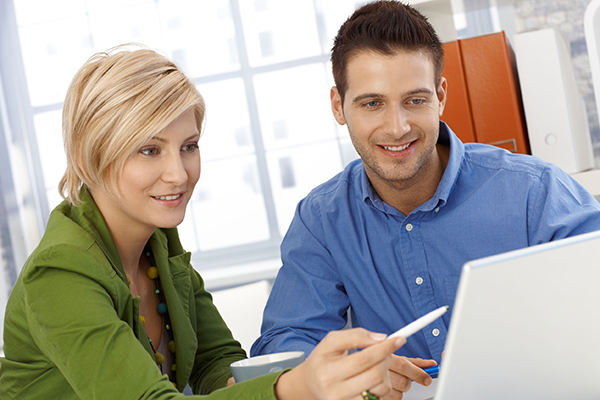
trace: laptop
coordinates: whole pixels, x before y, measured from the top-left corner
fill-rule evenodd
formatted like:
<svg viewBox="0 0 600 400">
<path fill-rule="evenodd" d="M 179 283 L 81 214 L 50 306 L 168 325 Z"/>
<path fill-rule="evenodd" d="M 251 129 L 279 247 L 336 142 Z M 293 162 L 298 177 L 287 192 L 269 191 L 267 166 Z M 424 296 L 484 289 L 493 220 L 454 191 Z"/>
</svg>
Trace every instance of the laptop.
<svg viewBox="0 0 600 400">
<path fill-rule="evenodd" d="M 429 389 L 414 385 L 405 398 L 416 399 L 419 393 L 435 390 L 434 400 L 579 399 L 600 399 L 600 231 L 476 260 L 465 264 L 461 276 L 438 379 Z"/>
</svg>

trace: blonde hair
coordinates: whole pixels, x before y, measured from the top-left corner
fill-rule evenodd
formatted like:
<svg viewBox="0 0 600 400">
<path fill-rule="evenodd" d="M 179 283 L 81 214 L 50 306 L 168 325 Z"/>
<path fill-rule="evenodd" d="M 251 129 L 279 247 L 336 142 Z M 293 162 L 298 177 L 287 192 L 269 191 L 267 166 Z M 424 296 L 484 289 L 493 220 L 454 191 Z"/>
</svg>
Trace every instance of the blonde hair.
<svg viewBox="0 0 600 400">
<path fill-rule="evenodd" d="M 205 110 L 204 101 L 191 80 L 173 63 L 155 51 L 144 48 L 130 50 L 127 44 L 93 55 L 77 72 L 69 87 L 63 107 L 63 135 L 68 167 L 58 186 L 61 195 L 76 206 L 80 203 L 79 191 L 82 185 L 89 187 L 96 186 L 114 198 L 119 191 L 117 183 L 125 161 L 151 138 L 161 131 L 182 113 L 193 107 L 197 125 L 200 132 Z"/>
</svg>

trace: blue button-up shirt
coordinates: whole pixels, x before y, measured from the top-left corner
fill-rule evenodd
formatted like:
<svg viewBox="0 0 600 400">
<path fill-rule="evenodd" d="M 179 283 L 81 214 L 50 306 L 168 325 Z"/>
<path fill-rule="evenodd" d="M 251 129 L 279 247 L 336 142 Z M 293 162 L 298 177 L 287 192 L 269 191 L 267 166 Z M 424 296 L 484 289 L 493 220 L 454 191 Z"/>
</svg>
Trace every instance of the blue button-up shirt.
<svg viewBox="0 0 600 400">
<path fill-rule="evenodd" d="M 470 143 L 464 145 L 444 123 L 440 123 L 440 143 L 451 146 L 449 162 L 434 196 L 406 216 L 381 200 L 370 183 L 360 160 L 353 161 L 339 174 L 314 190 L 299 203 L 294 218 L 281 246 L 282 265 L 265 310 L 261 336 L 252 347 L 252 355 L 301 349 L 308 354 L 329 331 L 345 328 L 349 311 L 352 326 L 389 334 L 430 311 L 444 305 L 453 306 L 462 266 L 467 261 L 600 229 L 600 205 L 585 189 L 558 167 L 531 156 L 514 154 L 492 146 Z M 396 354 L 412 357 L 432 358 L 440 362 L 452 309 L 442 317 L 410 338 Z"/>
</svg>

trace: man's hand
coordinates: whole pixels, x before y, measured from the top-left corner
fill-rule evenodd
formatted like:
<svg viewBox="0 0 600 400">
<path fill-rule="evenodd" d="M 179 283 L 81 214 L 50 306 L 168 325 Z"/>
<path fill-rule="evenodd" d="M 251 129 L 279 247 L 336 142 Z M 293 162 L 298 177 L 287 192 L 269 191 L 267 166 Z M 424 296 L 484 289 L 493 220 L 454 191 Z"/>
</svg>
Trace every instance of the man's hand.
<svg viewBox="0 0 600 400">
<path fill-rule="evenodd" d="M 412 381 L 428 387 L 432 383 L 432 379 L 422 368 L 430 367 L 438 364 L 435 360 L 426 360 L 419 358 L 409 358 L 392 355 L 392 359 L 390 369 L 390 379 L 393 391 L 386 395 L 386 400 L 399 400 L 403 398 L 403 393 L 411 389 Z"/>
</svg>

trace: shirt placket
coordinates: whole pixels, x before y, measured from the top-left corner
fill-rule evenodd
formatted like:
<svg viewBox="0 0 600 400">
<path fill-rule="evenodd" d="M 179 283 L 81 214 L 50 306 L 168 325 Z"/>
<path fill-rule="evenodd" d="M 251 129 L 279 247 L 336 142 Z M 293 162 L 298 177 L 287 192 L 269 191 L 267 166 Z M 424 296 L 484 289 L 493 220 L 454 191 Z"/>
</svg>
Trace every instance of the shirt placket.
<svg viewBox="0 0 600 400">
<path fill-rule="evenodd" d="M 436 304 L 433 286 L 430 277 L 424 245 L 420 234 L 422 221 L 418 213 L 405 218 L 400 227 L 400 238 L 402 259 L 405 267 L 407 282 L 416 316 L 419 317 L 443 305 Z M 447 331 L 442 319 L 438 319 L 422 330 L 432 356 L 438 358 L 443 350 L 446 337 Z"/>
</svg>

